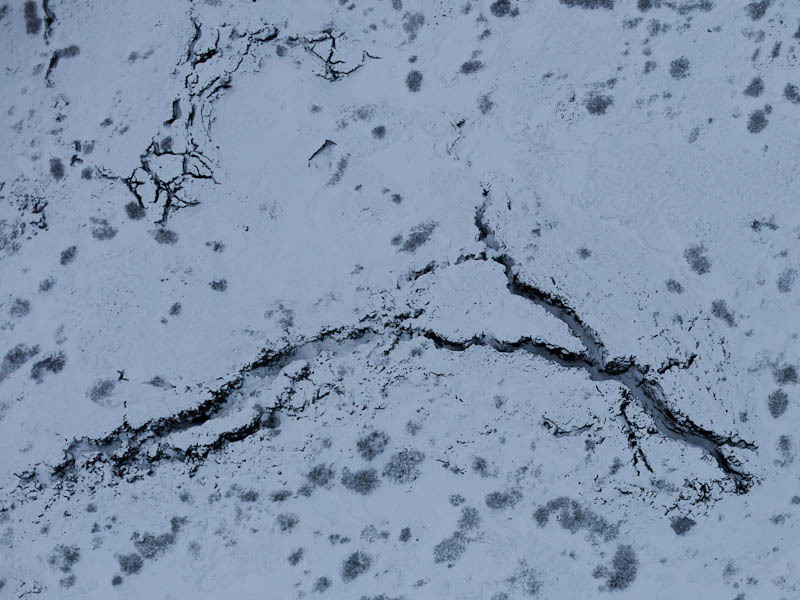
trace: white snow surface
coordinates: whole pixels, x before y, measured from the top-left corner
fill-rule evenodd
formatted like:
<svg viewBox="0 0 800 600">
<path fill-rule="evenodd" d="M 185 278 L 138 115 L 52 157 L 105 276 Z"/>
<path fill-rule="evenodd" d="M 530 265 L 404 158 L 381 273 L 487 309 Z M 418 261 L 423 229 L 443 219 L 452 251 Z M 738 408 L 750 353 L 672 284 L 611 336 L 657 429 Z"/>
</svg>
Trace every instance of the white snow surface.
<svg viewBox="0 0 800 600">
<path fill-rule="evenodd" d="M 170 1 L 0 0 L 0 496 L 0 598 L 483 599 L 703 598 L 725 600 L 800 598 L 799 368 L 800 222 L 795 175 L 800 167 L 800 5 L 789 0 L 178 0 Z"/>
</svg>

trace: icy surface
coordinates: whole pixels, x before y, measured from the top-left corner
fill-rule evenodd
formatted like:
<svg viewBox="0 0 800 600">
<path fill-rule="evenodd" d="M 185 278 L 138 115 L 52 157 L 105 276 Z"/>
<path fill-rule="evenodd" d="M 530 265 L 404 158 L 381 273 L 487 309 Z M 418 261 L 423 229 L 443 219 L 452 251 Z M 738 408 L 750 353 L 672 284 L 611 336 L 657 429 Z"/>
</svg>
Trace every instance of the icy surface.
<svg viewBox="0 0 800 600">
<path fill-rule="evenodd" d="M 800 598 L 798 436 L 800 224 L 795 174 L 800 166 L 800 6 L 788 0 L 445 0 L 157 1 L 0 0 L 0 598 L 291 598 L 400 599 L 631 598 Z"/>
</svg>

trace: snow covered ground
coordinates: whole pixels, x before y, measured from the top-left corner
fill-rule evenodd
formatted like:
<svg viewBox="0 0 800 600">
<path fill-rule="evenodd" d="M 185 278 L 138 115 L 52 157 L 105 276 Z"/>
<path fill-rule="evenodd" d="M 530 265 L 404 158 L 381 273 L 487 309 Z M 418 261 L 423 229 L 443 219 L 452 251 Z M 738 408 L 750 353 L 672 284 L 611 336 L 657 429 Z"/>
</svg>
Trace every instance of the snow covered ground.
<svg viewBox="0 0 800 600">
<path fill-rule="evenodd" d="M 800 224 L 795 175 L 800 164 L 800 6 L 788 0 L 301 0 L 193 0 L 119 2 L 0 0 L 0 598 L 485 599 L 639 598 L 788 599 L 800 597 L 798 408 Z"/>
</svg>

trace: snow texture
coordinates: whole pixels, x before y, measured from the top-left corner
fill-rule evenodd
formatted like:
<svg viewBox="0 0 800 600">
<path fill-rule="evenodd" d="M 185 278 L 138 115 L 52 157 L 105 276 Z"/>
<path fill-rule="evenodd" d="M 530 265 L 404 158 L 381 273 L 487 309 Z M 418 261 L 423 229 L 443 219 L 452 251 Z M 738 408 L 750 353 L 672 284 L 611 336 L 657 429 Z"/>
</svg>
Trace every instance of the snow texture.
<svg viewBox="0 0 800 600">
<path fill-rule="evenodd" d="M 800 166 L 796 137 L 800 116 L 800 4 L 787 0 L 296 0 L 178 0 L 172 1 L 0 0 L 0 590 L 0 598 L 335 598 L 364 600 L 573 598 L 800 598 L 799 315 L 800 219 L 794 175 Z"/>
</svg>

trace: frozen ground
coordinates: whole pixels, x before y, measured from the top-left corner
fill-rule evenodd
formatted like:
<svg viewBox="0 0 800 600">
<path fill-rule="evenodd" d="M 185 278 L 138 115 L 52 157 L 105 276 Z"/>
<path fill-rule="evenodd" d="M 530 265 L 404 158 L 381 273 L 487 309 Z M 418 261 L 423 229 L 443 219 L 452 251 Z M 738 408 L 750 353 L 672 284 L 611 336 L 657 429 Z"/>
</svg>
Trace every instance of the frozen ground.
<svg viewBox="0 0 800 600">
<path fill-rule="evenodd" d="M 800 6 L 789 0 L 448 0 L 158 1 L 0 0 L 0 598 L 518 599 L 628 598 L 789 599 L 800 598 L 798 408 L 800 224 L 796 181 L 800 116 Z"/>
</svg>

